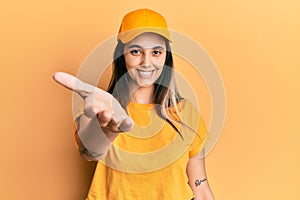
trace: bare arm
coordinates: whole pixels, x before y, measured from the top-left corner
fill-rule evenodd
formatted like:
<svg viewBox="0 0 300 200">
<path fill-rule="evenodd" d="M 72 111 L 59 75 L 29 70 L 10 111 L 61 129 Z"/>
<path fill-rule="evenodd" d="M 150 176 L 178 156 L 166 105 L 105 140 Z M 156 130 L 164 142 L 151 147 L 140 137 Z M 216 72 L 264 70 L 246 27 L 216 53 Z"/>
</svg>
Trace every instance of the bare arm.
<svg viewBox="0 0 300 200">
<path fill-rule="evenodd" d="M 111 145 L 111 142 L 123 131 L 130 131 L 133 127 L 133 121 L 132 121 L 118 102 L 112 95 L 98 88 L 83 82 L 72 75 L 61 72 L 58 72 L 53 75 L 54 80 L 68 89 L 77 93 L 84 99 L 84 113 L 76 119 L 77 131 L 75 137 L 80 154 L 87 160 L 100 160 L 105 156 Z"/>
<path fill-rule="evenodd" d="M 214 197 L 208 182 L 206 174 L 205 165 L 205 158 L 200 158 L 200 156 L 196 156 L 191 158 L 190 157 L 189 162 L 187 167 L 187 171 L 189 182 L 189 184 L 195 196 L 194 200 L 214 200 Z"/>
<path fill-rule="evenodd" d="M 106 154 L 111 145 L 111 142 L 117 137 L 119 133 L 112 134 L 108 134 L 103 131 L 102 127 L 99 126 L 99 123 L 97 118 L 96 117 L 92 118 L 89 118 L 84 115 L 81 115 L 76 121 L 77 126 L 77 130 L 75 134 L 75 138 L 78 148 L 80 155 L 88 161 L 96 161 L 102 159 Z"/>
</svg>

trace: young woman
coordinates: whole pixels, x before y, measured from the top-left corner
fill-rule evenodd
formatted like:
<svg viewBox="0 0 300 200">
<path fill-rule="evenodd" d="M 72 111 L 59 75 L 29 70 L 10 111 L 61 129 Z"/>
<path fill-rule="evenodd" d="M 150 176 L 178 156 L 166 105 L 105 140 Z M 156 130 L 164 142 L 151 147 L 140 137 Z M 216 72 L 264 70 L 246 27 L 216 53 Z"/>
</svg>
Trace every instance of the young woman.
<svg viewBox="0 0 300 200">
<path fill-rule="evenodd" d="M 66 87 L 78 93 L 84 100 L 84 107 L 76 119 L 77 130 L 75 135 L 78 148 L 81 155 L 88 160 L 98 161 L 88 196 L 85 200 L 133 200 L 137 199 L 150 200 L 213 200 L 214 198 L 206 178 L 205 165 L 205 160 L 199 156 L 207 133 L 203 121 L 193 107 L 178 92 L 175 85 L 172 53 L 169 44 L 171 40 L 165 19 L 160 14 L 148 9 L 139 9 L 126 14 L 122 21 L 118 36 L 118 43 L 115 49 L 113 67 L 113 74 L 107 92 L 83 82 L 71 75 L 59 72 L 53 76 L 56 81 Z"/>
</svg>

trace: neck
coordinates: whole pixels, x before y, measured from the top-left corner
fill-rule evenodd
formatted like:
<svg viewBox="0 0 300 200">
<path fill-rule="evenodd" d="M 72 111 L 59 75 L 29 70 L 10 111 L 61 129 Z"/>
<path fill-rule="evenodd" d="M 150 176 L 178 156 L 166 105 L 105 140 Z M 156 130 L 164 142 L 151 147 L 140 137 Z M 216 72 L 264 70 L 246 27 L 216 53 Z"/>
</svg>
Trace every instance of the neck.
<svg viewBox="0 0 300 200">
<path fill-rule="evenodd" d="M 152 86 L 144 87 L 140 87 L 135 90 L 132 94 L 130 99 L 133 103 L 134 102 L 142 104 L 146 104 L 153 103 L 154 101 L 154 96 L 153 98 L 154 90 L 154 85 L 150 85 Z"/>
</svg>

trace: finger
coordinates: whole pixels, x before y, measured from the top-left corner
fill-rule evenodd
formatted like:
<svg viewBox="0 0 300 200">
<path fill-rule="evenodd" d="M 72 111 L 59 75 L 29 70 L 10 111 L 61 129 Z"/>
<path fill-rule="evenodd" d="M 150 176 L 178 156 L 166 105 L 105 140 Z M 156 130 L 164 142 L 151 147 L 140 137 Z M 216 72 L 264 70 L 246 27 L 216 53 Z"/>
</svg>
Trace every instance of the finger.
<svg viewBox="0 0 300 200">
<path fill-rule="evenodd" d="M 130 131 L 133 127 L 133 120 L 132 122 L 131 118 L 128 117 L 119 122 L 115 121 L 113 117 L 110 122 L 107 123 L 105 127 L 101 127 L 104 128 L 106 130 L 108 131 L 106 132 L 115 133 L 126 132 Z"/>
<path fill-rule="evenodd" d="M 97 115 L 97 118 L 100 126 L 102 127 L 106 127 L 108 124 L 108 123 L 112 121 L 112 116 L 111 112 L 110 112 L 106 110 L 101 112 L 100 111 Z"/>
<path fill-rule="evenodd" d="M 109 123 L 110 126 L 119 126 L 120 122 L 120 121 L 115 119 L 114 116 L 112 116 L 111 121 Z"/>
<path fill-rule="evenodd" d="M 120 130 L 124 131 L 128 131 L 132 129 L 134 125 L 132 119 L 128 117 L 127 113 L 125 111 L 116 99 L 110 94 L 100 89 L 86 83 L 85 83 L 76 77 L 72 75 L 62 72 L 56 72 L 53 76 L 54 80 L 63 86 L 78 93 L 81 97 L 85 99 L 85 107 L 84 111 L 86 116 L 91 117 L 97 116 L 100 126 L 104 127 L 108 125 L 109 121 L 113 124 L 118 124 Z M 112 112 L 108 112 L 107 109 L 112 110 Z M 112 113 L 114 113 L 114 118 L 112 118 Z M 102 102 L 103 106 L 99 106 L 102 105 L 98 102 Z M 101 97 L 99 99 L 96 97 Z"/>
<path fill-rule="evenodd" d="M 53 78 L 56 82 L 67 88 L 74 91 L 75 87 L 76 82 L 80 83 L 81 81 L 77 78 L 69 74 L 62 72 L 56 72 L 55 74 L 54 72 Z"/>
<path fill-rule="evenodd" d="M 129 131 L 134 127 L 134 123 L 132 119 L 129 117 L 128 117 L 123 120 L 122 121 L 119 127 L 120 130 L 124 132 L 128 132 Z"/>
<path fill-rule="evenodd" d="M 76 77 L 70 74 L 62 72 L 56 72 L 53 76 L 53 78 L 56 82 L 70 90 L 71 90 L 77 93 L 83 98 L 84 98 L 93 92 L 96 88 L 93 86 L 86 83 L 85 83 Z"/>
<path fill-rule="evenodd" d="M 90 103 L 85 102 L 84 109 L 84 115 L 88 117 L 88 118 L 92 118 L 96 116 L 100 111 L 101 113 L 101 111 L 100 107 L 94 105 Z"/>
<path fill-rule="evenodd" d="M 117 133 L 121 132 L 119 128 L 119 124 L 116 124 L 112 119 L 107 125 L 105 128 L 109 131 L 107 132 Z"/>
<path fill-rule="evenodd" d="M 112 120 L 113 121 L 118 124 L 118 129 L 124 132 L 128 132 L 129 131 L 134 127 L 134 123 L 133 121 L 121 107 L 122 106 L 115 106 L 114 109 L 119 111 L 119 113 L 117 113 L 113 111 L 113 115 Z"/>
</svg>

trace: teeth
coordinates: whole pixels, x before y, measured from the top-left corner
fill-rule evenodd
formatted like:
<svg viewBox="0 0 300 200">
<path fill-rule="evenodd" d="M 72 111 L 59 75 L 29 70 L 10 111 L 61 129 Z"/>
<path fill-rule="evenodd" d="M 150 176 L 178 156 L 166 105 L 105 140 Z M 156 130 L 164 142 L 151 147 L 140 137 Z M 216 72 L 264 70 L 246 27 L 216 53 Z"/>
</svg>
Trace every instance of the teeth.
<svg viewBox="0 0 300 200">
<path fill-rule="evenodd" d="M 145 77 L 150 77 L 151 76 L 153 71 L 139 71 L 140 76 Z"/>
</svg>

